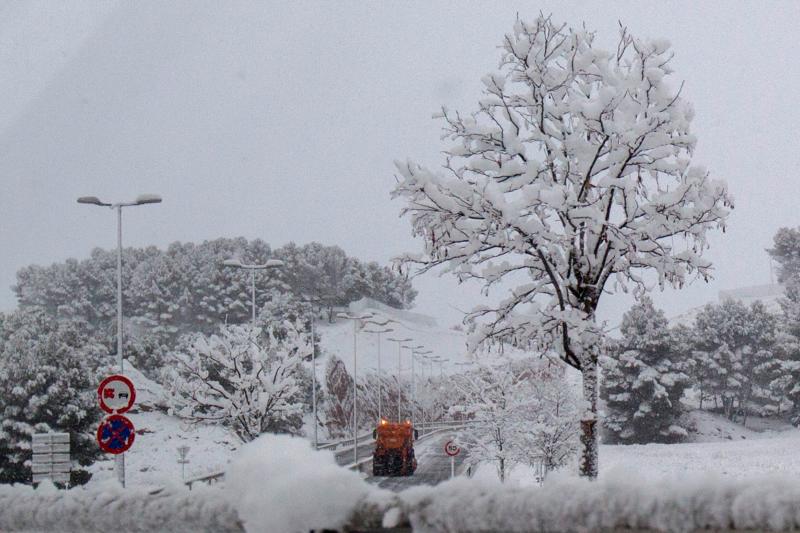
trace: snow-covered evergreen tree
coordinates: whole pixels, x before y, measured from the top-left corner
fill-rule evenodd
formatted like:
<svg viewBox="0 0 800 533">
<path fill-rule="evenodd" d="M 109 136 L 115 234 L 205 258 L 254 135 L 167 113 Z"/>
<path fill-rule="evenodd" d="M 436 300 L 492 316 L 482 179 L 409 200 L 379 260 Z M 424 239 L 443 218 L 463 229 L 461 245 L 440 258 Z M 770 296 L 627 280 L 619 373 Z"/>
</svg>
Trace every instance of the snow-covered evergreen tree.
<svg viewBox="0 0 800 533">
<path fill-rule="evenodd" d="M 707 304 L 697 316 L 694 327 L 697 336 L 700 359 L 696 364 L 705 364 L 710 370 L 711 391 L 726 417 L 733 421 L 738 417 L 745 423 L 748 414 L 754 411 L 758 412 L 766 405 L 776 403 L 770 388 L 780 370 L 780 364 L 775 353 L 774 344 L 777 326 L 777 317 L 767 311 L 761 302 L 755 302 L 749 307 L 740 302 L 728 299 L 717 305 Z"/>
<path fill-rule="evenodd" d="M 606 415 L 603 423 L 608 440 L 615 443 L 677 442 L 687 435 L 687 430 L 678 422 L 682 412 L 681 399 L 690 382 L 685 363 L 679 358 L 684 355 L 674 349 L 675 341 L 664 312 L 655 308 L 650 297 L 642 297 L 624 316 L 620 330 L 623 338 L 613 344 L 613 355 L 603 362 L 603 379 L 602 396 L 606 402 Z"/>
<path fill-rule="evenodd" d="M 708 243 L 707 232 L 724 226 L 732 201 L 724 183 L 711 179 L 704 169 L 690 165 L 696 139 L 689 129 L 694 112 L 670 78 L 672 53 L 667 41 L 636 39 L 622 27 L 616 50 L 608 51 L 596 45 L 595 34 L 584 27 L 570 28 L 542 14 L 530 23 L 519 19 L 502 43 L 500 70 L 483 77 L 483 94 L 474 113 L 462 113 L 443 108 L 441 115 L 446 140 L 444 172 L 436 172 L 409 161 L 399 163 L 395 197 L 402 197 L 415 234 L 424 240 L 424 252 L 405 257 L 405 263 L 426 271 L 443 265 L 461 280 L 476 279 L 488 290 L 507 281 L 515 284 L 503 302 L 476 307 L 468 318 L 473 327 L 472 347 L 491 337 L 513 337 L 543 353 L 552 351 L 583 374 L 586 411 L 582 411 L 582 475 L 597 476 L 597 400 L 598 358 L 603 346 L 603 328 L 596 324 L 596 312 L 608 284 L 634 288 L 640 294 L 649 289 L 643 272 L 655 272 L 660 285 L 684 286 L 692 274 L 707 279 L 712 264 L 701 256 Z"/>
<path fill-rule="evenodd" d="M 31 483 L 31 437 L 36 432 L 68 432 L 70 436 L 70 451 L 73 461 L 72 484 L 86 483 L 90 476 L 81 466 L 88 466 L 100 455 L 93 434 L 101 414 L 96 402 L 96 389 L 100 374 L 98 370 L 107 361 L 103 361 L 104 347 L 92 340 L 86 323 L 69 320 L 54 321 L 44 309 L 28 308 L 15 311 L 6 317 L 0 353 L 0 483 Z"/>
<path fill-rule="evenodd" d="M 218 423 L 231 428 L 243 442 L 251 441 L 264 432 L 298 433 L 301 429 L 304 406 L 300 361 L 310 353 L 310 341 L 291 324 L 286 323 L 286 337 L 278 338 L 273 333 L 248 326 L 227 325 L 216 335 L 191 334 L 182 338 L 177 350 L 172 355 L 172 367 L 166 376 L 171 392 L 174 412 L 180 417 L 196 423 Z"/>
<path fill-rule="evenodd" d="M 775 350 L 780 360 L 780 369 L 772 385 L 773 390 L 787 400 L 791 406 L 791 417 L 793 424 L 800 427 L 800 228 L 781 228 L 774 237 L 774 247 L 768 251 L 772 258 L 779 263 L 778 280 L 785 285 L 785 297 L 780 302 L 781 307 L 780 330 L 776 337 Z"/>
</svg>

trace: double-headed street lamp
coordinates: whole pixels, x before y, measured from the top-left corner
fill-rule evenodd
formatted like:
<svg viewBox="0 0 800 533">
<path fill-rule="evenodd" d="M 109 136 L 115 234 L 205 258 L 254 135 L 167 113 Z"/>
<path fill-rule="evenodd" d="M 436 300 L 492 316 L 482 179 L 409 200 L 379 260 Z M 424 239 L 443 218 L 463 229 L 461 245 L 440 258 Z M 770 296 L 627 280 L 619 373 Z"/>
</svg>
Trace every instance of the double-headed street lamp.
<svg viewBox="0 0 800 533">
<path fill-rule="evenodd" d="M 390 319 L 380 320 L 374 317 L 374 313 L 366 313 L 359 315 L 352 315 L 345 313 L 338 313 L 337 318 L 349 319 L 353 321 L 353 430 L 354 452 L 354 463 L 358 463 L 358 425 L 357 402 L 357 334 L 358 330 L 368 324 L 380 326 L 385 326 L 394 321 Z"/>
<path fill-rule="evenodd" d="M 223 261 L 223 265 L 235 268 L 250 270 L 251 274 L 251 288 L 252 300 L 251 304 L 252 310 L 252 318 L 253 326 L 255 326 L 256 320 L 256 309 L 255 286 L 255 271 L 281 267 L 284 266 L 284 262 L 279 260 L 269 260 L 263 264 L 244 264 L 238 259 L 228 259 Z"/>
<path fill-rule="evenodd" d="M 77 203 L 107 207 L 117 210 L 117 354 L 120 372 L 124 374 L 123 357 L 123 323 L 122 300 L 122 208 L 126 207 L 159 203 L 163 201 L 160 196 L 149 194 L 137 196 L 133 202 L 104 203 L 95 196 L 85 196 L 77 199 Z M 115 461 L 115 467 L 118 479 L 123 487 L 125 487 L 125 467 L 124 454 L 117 454 Z"/>
<path fill-rule="evenodd" d="M 381 357 L 381 334 L 386 333 L 393 332 L 394 328 L 385 328 L 381 329 L 366 329 L 362 331 L 365 333 L 377 334 L 378 346 L 378 411 L 379 419 L 383 419 L 382 412 L 382 380 Z"/>
<path fill-rule="evenodd" d="M 400 382 L 401 374 L 401 351 L 403 343 L 412 341 L 412 338 L 388 338 L 387 340 L 397 343 L 398 347 L 398 370 L 397 377 L 398 383 L 397 412 L 397 416 L 398 424 L 401 420 L 401 396 L 402 398 Z"/>
<path fill-rule="evenodd" d="M 414 360 L 415 362 L 415 354 L 425 347 L 422 345 L 416 345 L 412 346 L 408 345 L 403 345 L 402 347 L 410 350 L 411 368 L 411 375 L 410 394 L 411 398 L 410 417 L 413 421 L 414 418 L 416 394 L 415 367 Z"/>
</svg>

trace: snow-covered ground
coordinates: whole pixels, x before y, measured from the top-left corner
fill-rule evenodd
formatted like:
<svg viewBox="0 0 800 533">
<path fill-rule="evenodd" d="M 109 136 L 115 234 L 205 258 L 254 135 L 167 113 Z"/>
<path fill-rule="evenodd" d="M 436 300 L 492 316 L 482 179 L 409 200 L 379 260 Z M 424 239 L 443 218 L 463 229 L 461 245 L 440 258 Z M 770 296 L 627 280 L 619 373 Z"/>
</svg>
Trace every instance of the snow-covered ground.
<svg viewBox="0 0 800 533">
<path fill-rule="evenodd" d="M 600 445 L 600 476 L 609 475 L 616 477 L 631 476 L 641 480 L 696 478 L 701 475 L 718 478 L 741 479 L 778 475 L 800 477 L 800 430 L 784 423 L 770 419 L 756 418 L 748 422 L 749 428 L 745 428 L 720 416 L 700 411 L 694 411 L 689 414 L 696 427 L 696 432 L 690 435 L 690 442 L 675 444 L 619 445 Z M 532 470 L 523 466 L 516 466 L 509 477 L 511 485 L 530 486 L 537 484 Z M 475 474 L 476 479 L 497 480 L 495 468 L 487 464 L 480 467 Z M 575 468 L 569 468 L 570 472 L 564 472 L 558 475 L 573 476 Z"/>
</svg>

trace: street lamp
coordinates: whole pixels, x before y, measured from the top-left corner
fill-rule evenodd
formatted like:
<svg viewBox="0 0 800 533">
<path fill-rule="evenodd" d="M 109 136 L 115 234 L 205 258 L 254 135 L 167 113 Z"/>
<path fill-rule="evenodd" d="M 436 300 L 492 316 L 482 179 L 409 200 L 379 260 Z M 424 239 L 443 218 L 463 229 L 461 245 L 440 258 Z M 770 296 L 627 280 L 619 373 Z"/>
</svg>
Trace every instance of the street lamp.
<svg viewBox="0 0 800 533">
<path fill-rule="evenodd" d="M 357 405 L 357 335 L 358 329 L 363 327 L 368 324 L 383 326 L 395 321 L 388 319 L 382 321 L 375 319 L 374 314 L 369 312 L 359 315 L 352 315 L 345 313 L 336 314 L 338 318 L 348 319 L 353 321 L 353 429 L 354 451 L 354 463 L 358 462 L 358 428 Z"/>
<path fill-rule="evenodd" d="M 255 326 L 256 318 L 255 280 L 255 271 L 280 267 L 284 266 L 284 262 L 279 260 L 269 260 L 263 264 L 244 264 L 238 259 L 228 259 L 223 261 L 223 265 L 235 268 L 250 270 L 251 274 L 251 287 L 252 301 L 251 305 L 252 309 L 252 318 L 253 326 Z"/>
<path fill-rule="evenodd" d="M 418 345 L 412 346 L 404 345 L 403 347 L 410 350 L 411 365 L 411 380 L 410 389 L 411 401 L 410 416 L 413 421 L 414 417 L 416 396 L 415 366 L 414 362 L 415 358 L 415 353 L 419 350 L 423 349 L 425 347 L 422 345 Z"/>
<path fill-rule="evenodd" d="M 397 416 L 398 424 L 401 420 L 401 388 L 400 384 L 401 372 L 401 349 L 403 343 L 412 341 L 412 338 L 404 338 L 400 339 L 396 338 L 388 338 L 387 340 L 397 343 L 398 347 L 398 372 L 397 376 L 398 384 L 397 412 Z"/>
<path fill-rule="evenodd" d="M 117 351 L 120 373 L 124 373 L 123 356 L 123 323 L 122 298 L 122 208 L 132 206 L 160 203 L 162 201 L 161 197 L 151 194 L 144 194 L 138 196 L 133 202 L 104 203 L 95 196 L 78 197 L 77 202 L 81 204 L 87 204 L 116 209 L 117 213 Z M 125 487 L 125 465 L 124 454 L 117 454 L 115 461 L 115 467 L 118 479 L 123 487 Z"/>
<path fill-rule="evenodd" d="M 381 358 L 381 334 L 384 333 L 393 332 L 394 328 L 383 328 L 385 329 L 373 330 L 363 330 L 364 333 L 368 333 L 377 334 L 378 338 L 378 411 L 379 419 L 382 419 L 382 381 Z M 391 323 L 396 321 L 390 320 Z"/>
</svg>

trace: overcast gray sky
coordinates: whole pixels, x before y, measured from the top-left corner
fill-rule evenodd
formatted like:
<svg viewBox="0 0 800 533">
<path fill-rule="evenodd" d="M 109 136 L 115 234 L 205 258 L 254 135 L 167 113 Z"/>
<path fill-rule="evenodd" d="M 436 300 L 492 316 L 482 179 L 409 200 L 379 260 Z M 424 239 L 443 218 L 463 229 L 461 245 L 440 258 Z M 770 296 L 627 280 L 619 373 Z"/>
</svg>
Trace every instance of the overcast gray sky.
<svg viewBox="0 0 800 533">
<path fill-rule="evenodd" d="M 406 220 L 398 219 L 399 203 L 390 201 L 394 160 L 410 157 L 429 164 L 439 163 L 439 124 L 430 118 L 440 105 L 471 111 L 479 95 L 481 76 L 497 67 L 498 45 L 516 17 L 534 18 L 540 9 L 564 21 L 597 29 L 601 42 L 614 43 L 619 19 L 637 36 L 664 37 L 674 43 L 676 76 L 687 81 L 683 95 L 696 106 L 694 129 L 700 140 L 694 161 L 727 180 L 737 202 L 728 233 L 714 235 L 709 256 L 716 264 L 716 280 L 654 296 L 670 316 L 716 298 L 717 290 L 770 282 L 766 249 L 777 227 L 799 225 L 798 204 L 800 62 L 796 50 L 800 2 L 418 2 L 3 2 L 0 6 L 0 309 L 12 309 L 14 274 L 19 267 L 85 257 L 94 246 L 114 247 L 115 229 L 112 212 L 74 203 L 78 196 L 92 194 L 108 200 L 130 199 L 143 192 L 162 194 L 165 203 L 126 210 L 124 243 L 136 246 L 237 236 L 259 237 L 277 246 L 289 241 L 337 244 L 356 257 L 384 262 L 400 252 L 418 249 Z M 450 306 L 465 309 L 476 303 L 477 292 L 431 276 L 418 280 L 418 310 L 452 320 L 458 315 Z M 630 303 L 625 297 L 607 297 L 602 315 L 615 322 Z"/>
</svg>

